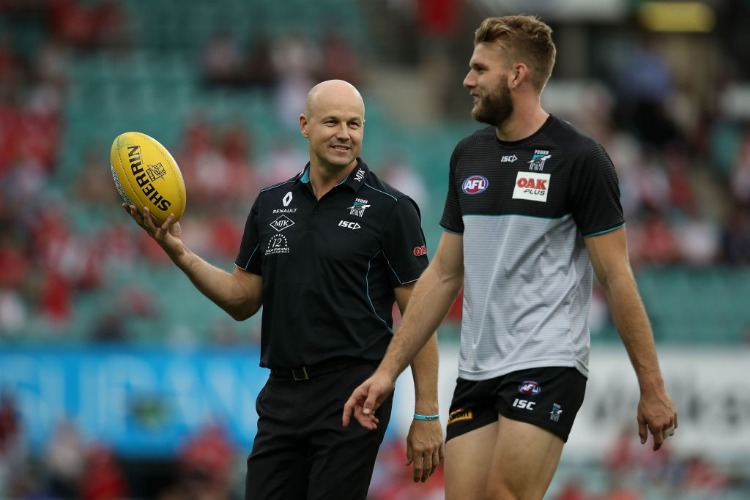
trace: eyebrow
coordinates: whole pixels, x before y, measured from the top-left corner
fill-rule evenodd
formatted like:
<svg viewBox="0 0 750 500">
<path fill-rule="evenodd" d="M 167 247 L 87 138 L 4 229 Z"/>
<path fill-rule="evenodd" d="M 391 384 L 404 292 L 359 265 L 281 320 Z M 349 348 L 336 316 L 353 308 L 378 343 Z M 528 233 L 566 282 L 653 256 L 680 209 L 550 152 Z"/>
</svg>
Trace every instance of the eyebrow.
<svg viewBox="0 0 750 500">
<path fill-rule="evenodd" d="M 353 121 L 364 122 L 364 118 L 360 116 L 345 118 L 341 118 L 335 115 L 323 115 L 325 116 L 321 117 L 321 121 L 325 121 L 331 119 L 339 121 L 344 121 L 349 122 Z"/>
<path fill-rule="evenodd" d="M 473 69 L 485 69 L 489 67 L 487 63 L 476 61 L 470 61 L 469 63 L 469 67 Z"/>
</svg>

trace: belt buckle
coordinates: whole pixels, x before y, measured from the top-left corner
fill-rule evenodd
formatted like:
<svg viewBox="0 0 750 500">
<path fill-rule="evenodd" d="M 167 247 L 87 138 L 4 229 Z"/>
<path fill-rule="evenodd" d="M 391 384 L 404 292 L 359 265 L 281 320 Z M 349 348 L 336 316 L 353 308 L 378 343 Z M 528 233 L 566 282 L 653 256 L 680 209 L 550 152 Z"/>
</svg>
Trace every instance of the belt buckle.
<svg viewBox="0 0 750 500">
<path fill-rule="evenodd" d="M 306 367 L 303 366 L 302 368 L 298 369 L 293 369 L 291 370 L 294 381 L 298 381 L 309 380 L 309 375 L 307 371 Z"/>
</svg>

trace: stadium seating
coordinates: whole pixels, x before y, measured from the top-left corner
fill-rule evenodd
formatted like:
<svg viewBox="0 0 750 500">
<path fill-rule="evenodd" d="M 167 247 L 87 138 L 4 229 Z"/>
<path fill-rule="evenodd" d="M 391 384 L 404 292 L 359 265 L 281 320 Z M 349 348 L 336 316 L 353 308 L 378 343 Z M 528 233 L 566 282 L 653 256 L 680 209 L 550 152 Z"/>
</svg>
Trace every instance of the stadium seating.
<svg viewBox="0 0 750 500">
<path fill-rule="evenodd" d="M 336 23 L 359 54 L 367 54 L 368 31 L 357 2 L 291 0 L 282 2 L 269 0 L 258 1 L 186 2 L 179 0 L 150 0 L 148 13 L 142 10 L 140 0 L 123 1 L 131 25 L 133 45 L 126 52 L 96 51 L 76 54 L 68 74 L 70 83 L 65 104 L 65 132 L 55 177 L 56 189 L 68 189 L 81 170 L 85 151 L 93 145 L 100 149 L 104 169 L 111 139 L 125 130 L 139 130 L 159 138 L 169 149 L 179 145 L 186 121 L 197 110 L 205 111 L 213 120 L 222 121 L 239 118 L 253 134 L 255 160 L 263 159 L 274 145 L 274 138 L 283 134 L 270 93 L 262 90 L 207 89 L 201 88 L 199 60 L 202 49 L 216 30 L 226 30 L 242 45 L 260 30 L 274 38 L 298 31 L 311 39 L 320 39 L 337 19 L 346 19 L 346 23 Z M 685 268 L 681 267 L 637 268 L 639 285 L 659 343 L 741 345 L 748 341 L 750 310 L 743 304 L 750 293 L 750 271 L 732 267 Z M 390 146 L 397 143 L 415 169 L 421 174 L 431 195 L 430 209 L 422 214 L 429 246 L 434 249 L 440 234 L 439 222 L 447 180 L 448 159 L 457 140 L 478 127 L 474 122 L 442 123 L 420 127 L 399 126 L 379 99 L 362 89 L 367 103 L 367 131 L 363 156 L 375 167 L 383 161 Z M 143 264 L 126 277 L 144 284 L 144 288 L 173 290 L 154 306 L 161 314 L 140 319 L 129 325 L 136 341 L 159 342 L 173 327 L 185 324 L 203 337 L 224 313 L 194 290 L 175 269 Z M 105 309 L 102 298 L 126 285 L 120 279 L 107 283 L 104 291 L 83 296 L 75 303 L 75 319 L 70 338 L 81 339 L 94 327 L 95 315 Z M 93 213 L 84 205 L 70 207 L 71 224 L 83 235 L 107 224 L 110 213 Z M 593 334 L 593 342 L 617 341 L 617 336 L 610 324 Z M 30 29 L 20 38 L 38 44 L 38 30 Z"/>
</svg>

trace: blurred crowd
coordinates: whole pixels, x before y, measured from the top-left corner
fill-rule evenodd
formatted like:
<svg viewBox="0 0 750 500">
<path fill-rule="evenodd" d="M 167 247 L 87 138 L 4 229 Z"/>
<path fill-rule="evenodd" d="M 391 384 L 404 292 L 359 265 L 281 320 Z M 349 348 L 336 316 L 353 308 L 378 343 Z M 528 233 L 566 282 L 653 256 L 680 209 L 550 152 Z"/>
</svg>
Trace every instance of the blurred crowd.
<svg viewBox="0 0 750 500">
<path fill-rule="evenodd" d="M 634 441 L 633 436 L 636 431 L 630 426 L 625 426 L 620 434 L 604 452 L 601 463 L 588 465 L 579 470 L 566 473 L 564 468 L 553 498 L 557 500 L 636 500 L 676 498 L 732 498 L 748 488 L 748 479 L 738 472 L 722 468 L 700 454 L 682 454 L 674 452 L 668 441 L 657 453 Z"/>
<path fill-rule="evenodd" d="M 242 469 L 243 455 L 236 450 L 225 429 L 217 422 L 209 421 L 185 438 L 173 458 L 162 463 L 150 462 L 138 463 L 139 456 L 129 461 L 117 456 L 110 447 L 87 436 L 75 421 L 63 419 L 56 424 L 41 454 L 30 453 L 22 418 L 12 394 L 5 392 L 0 395 L 0 499 L 53 499 L 116 500 L 129 498 L 225 500 L 241 497 L 244 476 L 235 472 Z"/>
<path fill-rule="evenodd" d="M 62 337 L 71 324 L 80 294 L 108 288 L 113 277 L 145 260 L 148 265 L 166 265 L 164 255 L 125 218 L 113 212 L 119 209 L 99 143 L 80 153 L 80 169 L 64 179 L 57 165 L 66 127 L 64 111 L 71 60 L 93 51 L 131 51 L 133 29 L 118 0 L 87 2 L 76 0 L 1 1 L 0 10 L 6 28 L 0 38 L 0 322 L 0 337 L 31 331 L 47 337 Z M 719 88 L 706 90 L 702 99 L 690 99 L 681 87 L 679 76 L 651 38 L 637 42 L 628 59 L 609 71 L 612 76 L 588 93 L 570 119 L 605 145 L 619 170 L 623 204 L 628 218 L 630 255 L 634 265 L 744 265 L 750 262 L 750 128 L 747 121 L 726 119 L 716 104 Z M 285 38 L 273 39 L 261 32 L 243 43 L 218 28 L 196 56 L 200 83 L 206 91 L 227 87 L 240 92 L 260 89 L 276 102 L 276 121 L 280 126 L 277 143 L 264 156 L 255 151 L 255 132 L 241 121 L 218 123 L 198 108 L 184 124 L 179 144 L 170 145 L 190 187 L 189 243 L 201 254 L 228 262 L 233 259 L 253 194 L 261 187 L 293 175 L 306 160 L 293 133 L 309 87 L 322 78 L 344 78 L 366 88 L 368 84 L 354 48 L 335 30 L 315 43 L 292 30 Z M 428 192 L 423 177 L 438 174 L 418 171 L 406 156 L 394 150 L 385 165 L 372 165 L 424 206 L 440 207 L 443 194 Z M 440 16 L 419 2 L 411 15 L 422 15 L 418 38 L 443 45 L 462 34 L 454 2 L 445 2 L 448 15 Z M 126 314 L 149 316 L 145 291 L 128 289 L 120 302 Z M 87 214 L 111 214 L 104 224 L 86 224 Z M 122 335 L 91 332 L 91 339 L 120 340 Z M 435 52 L 422 49 L 417 57 L 432 59 Z M 114 330 L 110 317 L 102 318 L 104 329 Z M 36 43 L 29 43 L 28 32 L 37 33 Z M 456 60 L 452 64 L 461 69 L 466 63 Z"/>
</svg>

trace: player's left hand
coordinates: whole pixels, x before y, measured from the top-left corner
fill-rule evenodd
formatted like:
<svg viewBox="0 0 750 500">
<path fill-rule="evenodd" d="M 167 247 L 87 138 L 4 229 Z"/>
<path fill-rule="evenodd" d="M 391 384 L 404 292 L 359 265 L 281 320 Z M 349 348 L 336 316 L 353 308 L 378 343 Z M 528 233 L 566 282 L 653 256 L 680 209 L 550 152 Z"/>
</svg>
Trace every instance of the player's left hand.
<svg viewBox="0 0 750 500">
<path fill-rule="evenodd" d="M 439 420 L 429 421 L 421 421 L 413 420 L 407 436 L 407 449 L 406 466 L 413 464 L 413 478 L 414 482 L 425 482 L 437 469 L 444 456 L 444 449 L 442 428 Z"/>
<path fill-rule="evenodd" d="M 642 393 L 638 406 L 638 415 L 639 433 L 641 444 L 645 444 L 647 440 L 649 431 L 653 437 L 653 450 L 655 451 L 661 448 L 666 438 L 673 436 L 678 426 L 678 421 L 677 410 L 665 389 L 649 394 Z"/>
</svg>

